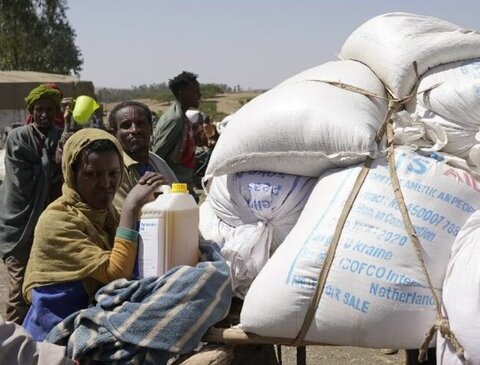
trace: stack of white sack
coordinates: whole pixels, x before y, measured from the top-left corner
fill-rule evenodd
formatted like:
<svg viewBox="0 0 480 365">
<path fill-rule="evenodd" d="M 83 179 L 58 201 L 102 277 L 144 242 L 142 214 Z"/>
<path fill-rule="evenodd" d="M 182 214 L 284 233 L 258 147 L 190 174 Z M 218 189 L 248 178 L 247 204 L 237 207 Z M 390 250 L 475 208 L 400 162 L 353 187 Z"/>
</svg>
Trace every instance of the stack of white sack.
<svg viewBox="0 0 480 365">
<path fill-rule="evenodd" d="M 476 365 L 480 364 L 480 323 L 478 319 L 480 315 L 480 226 L 480 212 L 476 212 L 461 229 L 452 248 L 452 256 L 448 266 L 443 288 L 443 297 L 445 313 L 449 321 L 450 327 L 464 350 L 464 356 L 467 364 Z M 463 360 L 457 356 L 456 352 L 451 343 L 441 336 L 437 334 L 437 363 L 441 365 L 455 365 L 466 364 Z"/>
<path fill-rule="evenodd" d="M 213 152 L 205 175 L 207 180 L 224 179 L 225 201 L 230 199 L 232 186 L 227 183 L 237 172 L 264 171 L 320 178 L 299 220 L 269 261 L 268 256 L 281 241 L 268 243 L 269 231 L 259 224 L 264 221 L 253 214 L 254 220 L 244 224 L 234 206 L 212 203 L 214 193 L 201 208 L 201 231 L 208 237 L 224 246 L 224 254 L 230 262 L 238 294 L 245 294 L 253 278 L 258 274 L 245 298 L 241 319 L 244 330 L 265 336 L 295 338 L 300 328 L 342 208 L 361 167 L 350 167 L 370 157 L 376 160 L 348 218 L 322 298 L 305 339 L 310 342 L 385 348 L 418 348 L 424 339 L 425 332 L 435 323 L 436 315 L 434 301 L 396 205 L 385 159 L 383 139 L 379 144 L 376 136 L 387 114 L 387 88 L 391 97 L 401 101 L 417 90 L 417 75 L 425 75 L 418 96 L 410 101 L 408 112 L 395 113 L 395 142 L 401 145 L 411 145 L 413 149 L 399 148 L 396 153 L 397 170 L 409 212 L 422 246 L 422 255 L 432 279 L 434 290 L 440 296 L 445 271 L 454 239 L 463 224 L 480 206 L 480 199 L 474 178 L 467 172 L 447 165 L 450 153 L 472 160 L 476 150 L 474 112 L 468 120 L 461 117 L 449 124 L 450 115 L 425 103 L 423 112 L 420 98 L 437 91 L 428 70 L 439 65 L 480 58 L 480 34 L 436 18 L 403 13 L 381 15 L 365 23 L 348 38 L 341 50 L 342 61 L 330 62 L 297 74 L 249 102 L 230 117 Z M 423 120 L 430 109 L 447 121 L 441 125 Z M 429 157 L 424 155 L 434 151 L 449 152 L 444 161 Z M 466 134 L 469 146 L 462 148 L 460 139 Z M 421 146 L 423 156 L 412 150 Z"/>
<path fill-rule="evenodd" d="M 434 299 L 407 233 L 395 199 L 385 157 L 374 161 L 344 226 L 333 264 L 328 274 L 324 291 L 305 339 L 310 342 L 377 348 L 417 348 L 423 341 L 426 333 L 435 322 L 436 314 Z M 244 301 L 240 322 L 243 329 L 261 336 L 295 338 L 299 332 L 329 246 L 342 210 L 362 166 L 349 168 L 330 170 L 320 177 L 297 223 L 254 281 Z M 440 295 L 452 244 L 460 229 L 467 220 L 480 206 L 480 195 L 474 181 L 466 171 L 454 168 L 436 159 L 422 156 L 406 148 L 397 148 L 395 154 L 397 172 L 409 214 L 421 244 L 421 251 L 435 291 Z"/>
<path fill-rule="evenodd" d="M 374 139 L 387 113 L 386 91 L 382 83 L 368 67 L 356 61 L 336 61 L 327 63 L 303 72 L 285 81 L 263 94 L 256 97 L 233 114 L 221 135 L 213 152 L 205 175 L 207 179 L 218 176 L 244 171 L 265 171 L 285 173 L 294 175 L 318 177 L 322 172 L 331 167 L 350 166 L 365 160 L 367 156 L 378 157 L 382 150 Z M 366 96 L 359 92 L 351 91 L 329 84 L 324 81 L 337 82 L 353 86 L 375 96 Z"/>
<path fill-rule="evenodd" d="M 420 81 L 417 95 L 406 106 L 407 111 L 398 114 L 395 131 L 397 144 L 411 144 L 431 150 L 444 152 L 465 160 L 470 168 L 478 172 L 480 163 L 480 59 L 456 62 L 434 67 L 423 75 Z"/>
<path fill-rule="evenodd" d="M 480 32 L 464 29 L 456 25 L 443 20 L 427 16 L 404 13 L 389 13 L 372 18 L 353 32 L 345 42 L 340 53 L 342 59 L 359 61 L 367 65 L 382 81 L 395 98 L 400 99 L 410 94 L 417 81 L 417 77 L 414 71 L 413 62 L 417 63 L 418 74 L 422 75 L 430 68 L 443 64 L 480 57 Z"/>
<path fill-rule="evenodd" d="M 232 274 L 232 284 L 237 296 L 243 298 L 251 283 L 263 267 L 271 255 L 285 238 L 297 221 L 316 182 L 315 178 L 303 177 L 278 173 L 258 172 L 244 172 L 214 178 L 209 187 L 209 194 L 207 199 L 200 208 L 200 232 L 204 238 L 218 243 L 222 249 L 221 252 L 230 266 Z"/>
</svg>

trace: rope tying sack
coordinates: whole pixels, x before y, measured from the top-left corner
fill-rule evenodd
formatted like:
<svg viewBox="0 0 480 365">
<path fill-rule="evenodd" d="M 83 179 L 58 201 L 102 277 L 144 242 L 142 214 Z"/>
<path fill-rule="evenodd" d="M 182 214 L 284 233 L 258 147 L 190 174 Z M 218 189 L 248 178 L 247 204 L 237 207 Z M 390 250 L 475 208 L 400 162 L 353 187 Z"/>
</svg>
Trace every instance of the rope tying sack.
<svg viewBox="0 0 480 365">
<path fill-rule="evenodd" d="M 439 330 L 442 337 L 447 338 L 455 349 L 458 356 L 464 360 L 464 350 L 450 328 L 449 322 L 443 315 L 441 307 L 441 300 L 438 296 L 433 285 L 421 252 L 421 245 L 415 229 L 411 221 L 405 201 L 401 189 L 397 174 L 395 161 L 393 140 L 394 136 L 393 127 L 393 120 L 387 121 L 387 159 L 389 167 L 392 186 L 394 193 L 407 233 L 414 248 L 422 270 L 434 299 L 437 313 L 437 318 L 436 322 L 427 333 L 425 338 L 419 350 L 418 362 L 422 362 L 427 359 L 427 355 L 428 347 L 436 331 Z M 416 63 L 414 62 L 413 66 L 417 77 L 417 82 L 411 94 L 402 100 L 405 104 L 416 93 L 419 85 L 419 77 Z"/>
<path fill-rule="evenodd" d="M 393 132 L 393 113 L 410 100 L 417 92 L 419 84 L 419 78 L 416 61 L 412 65 L 417 76 L 417 82 L 411 93 L 402 99 L 396 99 L 389 91 L 388 109 L 384 120 L 376 136 L 376 142 L 379 143 L 386 131 L 387 137 L 387 157 L 394 194 L 397 202 L 409 237 L 415 249 L 416 254 L 434 299 L 437 313 L 437 321 L 429 330 L 419 352 L 419 361 L 423 362 L 426 358 L 428 347 L 437 329 L 442 336 L 448 339 L 454 347 L 459 357 L 464 359 L 464 350 L 450 328 L 448 320 L 443 315 L 441 309 L 441 302 L 432 284 L 421 253 L 421 245 L 415 230 L 411 222 L 398 179 L 394 157 Z M 292 346 L 301 346 L 317 310 L 326 281 L 334 259 L 343 228 L 357 196 L 370 170 L 372 159 L 368 157 L 357 178 L 340 216 L 322 267 L 319 273 L 313 294 L 300 329 L 296 337 L 292 342 Z M 379 96 L 354 86 L 340 83 L 315 80 L 337 86 L 350 91 L 360 93 L 370 97 L 379 97 Z"/>
<path fill-rule="evenodd" d="M 453 333 L 450 328 L 448 319 L 447 319 L 442 316 L 438 317 L 436 322 L 430 329 L 427 333 L 425 339 L 420 347 L 418 359 L 419 362 L 422 362 L 428 359 L 427 355 L 429 344 L 438 330 L 442 337 L 448 339 L 452 345 L 455 349 L 456 355 L 462 363 L 467 364 L 467 362 L 464 356 L 464 350 L 458 340 Z"/>
<path fill-rule="evenodd" d="M 393 123 L 389 122 L 387 128 L 387 158 L 389 166 L 392 186 L 397 203 L 408 235 L 414 247 L 417 258 L 420 263 L 421 268 L 434 299 L 437 313 L 437 320 L 427 333 L 425 339 L 421 345 L 418 360 L 419 362 L 423 362 L 427 357 L 428 346 L 438 328 L 442 336 L 448 339 L 454 347 L 457 353 L 463 357 L 464 350 L 450 329 L 448 320 L 443 316 L 441 306 L 441 300 L 438 296 L 436 291 L 432 283 L 421 252 L 421 245 L 415 230 L 409 216 L 408 211 L 400 186 L 397 174 L 394 156 L 393 135 Z"/>
<path fill-rule="evenodd" d="M 344 225 L 357 196 L 367 176 L 371 166 L 373 159 L 368 156 L 358 176 L 340 216 L 322 267 L 319 273 L 313 295 L 298 334 L 291 344 L 293 346 L 301 346 L 314 317 L 319 304 L 330 269 L 332 265 Z M 378 145 L 385 134 L 386 126 L 392 118 L 393 114 L 397 109 L 411 98 L 416 90 L 415 88 L 412 94 L 401 100 L 389 99 L 387 113 L 380 128 L 377 132 L 375 140 Z M 354 92 L 362 94 L 368 97 L 377 97 L 384 100 L 386 99 L 373 93 L 351 85 L 335 82 L 316 80 L 309 80 L 312 81 L 324 82 Z"/>
</svg>

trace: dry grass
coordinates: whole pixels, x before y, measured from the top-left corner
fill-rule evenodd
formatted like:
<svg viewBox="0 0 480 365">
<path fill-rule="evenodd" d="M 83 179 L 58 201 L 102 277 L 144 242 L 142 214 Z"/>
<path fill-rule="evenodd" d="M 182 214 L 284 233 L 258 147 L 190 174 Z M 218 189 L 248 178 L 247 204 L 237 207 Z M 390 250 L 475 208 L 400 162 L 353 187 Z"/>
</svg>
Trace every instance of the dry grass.
<svg viewBox="0 0 480 365">
<path fill-rule="evenodd" d="M 217 101 L 217 111 L 222 113 L 229 114 L 233 113 L 241 107 L 246 101 L 250 100 L 260 94 L 262 92 L 256 91 L 246 91 L 248 92 L 231 93 L 225 94 L 221 94 L 214 98 L 206 99 L 204 100 L 209 101 Z M 156 100 L 150 99 L 138 99 L 136 100 L 145 104 L 153 111 L 157 113 L 160 112 L 164 112 L 170 106 L 170 102 L 160 102 Z M 104 109 L 108 116 L 109 111 L 118 103 L 116 102 L 114 103 L 108 103 L 104 104 Z"/>
</svg>

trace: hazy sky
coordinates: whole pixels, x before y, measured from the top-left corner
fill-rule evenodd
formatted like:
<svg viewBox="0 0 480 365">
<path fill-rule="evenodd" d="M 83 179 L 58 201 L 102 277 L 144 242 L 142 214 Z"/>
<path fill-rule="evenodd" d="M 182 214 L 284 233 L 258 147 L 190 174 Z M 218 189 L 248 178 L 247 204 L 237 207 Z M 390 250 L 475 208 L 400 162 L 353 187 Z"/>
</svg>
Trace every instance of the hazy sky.
<svg viewBox="0 0 480 365">
<path fill-rule="evenodd" d="M 377 15 L 390 12 L 400 11 L 435 16 L 467 28 L 480 29 L 480 0 L 329 0 L 168 0 L 69 0 L 67 15 L 77 34 L 76 43 L 83 53 L 84 63 L 80 78 L 93 81 L 96 86 L 127 88 L 133 85 L 160 83 L 185 70 L 197 73 L 201 83 L 216 82 L 232 86 L 239 85 L 245 89 L 266 89 L 303 70 L 335 59 L 348 35 L 364 22 Z"/>
</svg>

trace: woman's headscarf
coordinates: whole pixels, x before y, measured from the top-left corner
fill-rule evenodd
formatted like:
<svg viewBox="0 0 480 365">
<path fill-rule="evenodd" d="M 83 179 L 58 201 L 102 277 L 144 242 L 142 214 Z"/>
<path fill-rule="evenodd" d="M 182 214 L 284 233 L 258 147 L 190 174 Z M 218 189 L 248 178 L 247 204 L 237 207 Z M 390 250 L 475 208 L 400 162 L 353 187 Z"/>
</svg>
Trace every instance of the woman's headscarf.
<svg viewBox="0 0 480 365">
<path fill-rule="evenodd" d="M 118 211 L 112 206 L 106 210 L 95 210 L 83 201 L 75 186 L 75 176 L 72 166 L 80 154 L 82 150 L 96 140 L 108 140 L 112 142 L 118 151 L 121 164 L 123 164 L 122 149 L 115 137 L 100 129 L 87 128 L 74 133 L 66 142 L 63 150 L 62 167 L 64 178 L 61 197 L 51 204 L 47 208 L 41 215 L 35 230 L 33 246 L 27 268 L 23 290 L 24 297 L 30 302 L 30 290 L 36 287 L 73 281 L 82 280 L 89 296 L 94 293 L 99 284 L 92 279 L 83 280 L 109 259 L 119 219 Z"/>
<path fill-rule="evenodd" d="M 25 99 L 27 106 L 28 110 L 31 110 L 36 102 L 40 99 L 45 98 L 51 99 L 55 103 L 57 110 L 61 109 L 62 94 L 58 87 L 53 87 L 49 84 L 42 84 L 37 87 L 31 90 L 29 94 Z"/>
<path fill-rule="evenodd" d="M 111 135 L 111 134 L 100 129 L 92 128 L 84 128 L 73 134 L 66 142 L 63 148 L 62 161 L 62 169 L 64 180 L 63 195 L 68 194 L 66 195 L 73 194 L 73 192 L 67 191 L 71 189 L 75 190 L 75 178 L 72 166 L 80 154 L 80 152 L 93 142 L 97 140 L 109 140 L 115 145 L 120 155 L 120 161 L 123 165 L 123 150 L 120 144 L 115 137 Z M 79 196 L 74 199 L 81 199 Z M 68 188 L 66 192 L 65 188 Z"/>
</svg>

